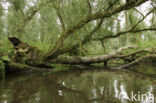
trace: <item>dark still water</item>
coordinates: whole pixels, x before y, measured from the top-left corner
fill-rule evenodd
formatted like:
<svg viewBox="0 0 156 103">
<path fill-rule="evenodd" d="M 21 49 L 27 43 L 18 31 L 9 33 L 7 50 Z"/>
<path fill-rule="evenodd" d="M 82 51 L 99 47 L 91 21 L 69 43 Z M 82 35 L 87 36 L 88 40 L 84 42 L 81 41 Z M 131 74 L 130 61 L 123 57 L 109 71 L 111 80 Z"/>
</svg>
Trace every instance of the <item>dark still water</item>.
<svg viewBox="0 0 156 103">
<path fill-rule="evenodd" d="M 25 73 L 20 73 L 9 75 L 3 80 L 0 81 L 0 103 L 156 103 L 154 100 L 156 96 L 156 78 L 142 75 L 131 72 L 112 70 L 108 70 L 97 69 L 93 70 L 89 70 L 64 72 L 52 74 L 45 75 L 37 73 L 29 73 L 23 74 Z"/>
</svg>

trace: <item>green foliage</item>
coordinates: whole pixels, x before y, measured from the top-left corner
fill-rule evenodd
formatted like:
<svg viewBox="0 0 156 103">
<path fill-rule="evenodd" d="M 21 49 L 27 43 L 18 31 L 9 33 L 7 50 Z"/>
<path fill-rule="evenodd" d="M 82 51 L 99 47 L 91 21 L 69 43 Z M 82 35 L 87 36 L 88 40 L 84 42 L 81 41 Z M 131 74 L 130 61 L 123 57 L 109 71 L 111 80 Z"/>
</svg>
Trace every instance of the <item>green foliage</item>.
<svg viewBox="0 0 156 103">
<path fill-rule="evenodd" d="M 25 4 L 25 0 L 12 0 L 11 3 L 12 3 L 15 10 L 17 11 L 19 9 L 23 8 Z"/>
<path fill-rule="evenodd" d="M 7 56 L 2 56 L 0 57 L 2 61 L 10 61 L 10 58 Z"/>
<path fill-rule="evenodd" d="M 3 55 L 9 55 L 7 54 L 12 55 L 14 54 L 14 52 L 13 47 L 11 43 L 9 42 L 7 38 L 3 38 L 3 40 L 0 40 L 0 54 Z"/>
<path fill-rule="evenodd" d="M 156 46 L 156 41 L 154 40 L 150 40 L 152 41 L 147 41 L 139 42 L 138 44 L 139 48 L 151 48 Z"/>
<path fill-rule="evenodd" d="M 5 69 L 5 65 L 3 61 L 0 60 L 0 71 L 3 71 Z"/>
<path fill-rule="evenodd" d="M 6 14 L 4 13 L 2 5 L 0 3 L 0 36 L 2 40 L 0 42 L 0 54 L 7 55 L 13 54 L 13 48 L 5 37 L 12 35 L 17 36 L 24 42 L 26 42 L 31 45 L 38 48 L 43 51 L 46 52 L 53 48 L 61 35 L 61 30 L 62 30 L 58 16 L 55 9 L 51 3 L 47 2 L 49 0 L 26 0 L 28 1 L 22 0 L 11 0 L 8 9 L 8 13 Z M 92 41 L 83 46 L 88 52 L 83 54 L 88 56 L 96 56 L 88 54 L 97 54 L 101 55 L 112 51 L 124 46 L 131 44 L 135 44 L 139 46 L 139 48 L 153 47 L 156 43 L 155 41 L 151 41 L 152 39 L 156 39 L 154 32 L 143 32 L 135 34 L 131 33 L 119 37 L 115 39 L 103 40 L 106 48 L 105 52 L 101 42 L 102 41 Z M 94 33 L 92 38 L 89 39 L 102 37 L 107 36 L 115 35 L 119 32 L 128 30 L 131 26 L 136 24 L 141 18 L 140 13 L 133 9 L 124 12 L 118 13 L 110 17 L 104 19 L 103 23 L 101 27 L 98 31 Z M 88 16 L 89 9 L 86 0 L 53 0 L 56 7 L 60 13 L 64 22 L 65 26 L 67 30 L 74 25 Z M 86 25 L 69 36 L 63 41 L 63 45 L 60 49 L 65 49 L 72 45 L 77 44 L 85 38 L 96 26 L 99 21 L 99 19 L 90 22 L 86 24 Z M 123 0 L 89 0 L 91 8 L 91 13 L 93 14 L 97 12 L 105 11 L 110 10 L 120 5 L 124 5 Z M 81 47 L 76 47 L 78 48 L 69 53 L 69 55 L 82 55 Z M 155 11 L 154 11 L 151 18 L 150 23 L 152 27 L 155 27 L 156 22 L 155 15 Z M 142 23 L 135 28 L 135 30 L 144 28 L 149 27 L 144 20 Z M 39 8 L 39 11 L 31 18 L 26 18 Z M 16 34 L 13 33 L 18 30 L 22 31 Z M 75 34 L 79 36 L 80 40 L 77 40 Z M 25 22 L 24 28 L 21 28 Z M 144 34 L 144 38 L 140 37 Z M 153 8 L 150 6 L 149 10 Z M 46 4 L 46 6 L 43 5 Z M 142 10 L 137 10 L 140 11 Z"/>
<path fill-rule="evenodd" d="M 49 45 L 45 44 L 47 43 L 43 43 L 39 41 L 37 42 L 31 42 L 29 43 L 30 45 L 35 47 L 44 52 L 47 52 L 49 49 Z"/>
</svg>

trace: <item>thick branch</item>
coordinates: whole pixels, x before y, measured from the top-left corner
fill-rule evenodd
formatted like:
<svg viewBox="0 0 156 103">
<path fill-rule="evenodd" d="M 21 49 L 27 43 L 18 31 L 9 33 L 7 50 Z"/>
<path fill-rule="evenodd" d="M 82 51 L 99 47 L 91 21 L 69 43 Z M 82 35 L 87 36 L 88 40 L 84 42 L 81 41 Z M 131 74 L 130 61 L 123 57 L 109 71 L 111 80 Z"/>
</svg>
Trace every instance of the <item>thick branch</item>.
<svg viewBox="0 0 156 103">
<path fill-rule="evenodd" d="M 133 56 L 137 54 L 146 52 L 147 53 L 154 54 L 156 53 L 156 49 L 155 48 L 149 49 L 143 49 L 132 52 L 124 55 L 120 55 L 123 51 L 124 50 L 135 48 L 136 47 L 130 46 L 126 47 L 123 47 L 118 49 L 118 50 L 108 54 L 100 56 L 92 57 L 88 57 L 72 56 L 67 56 L 61 55 L 57 57 L 58 58 L 52 60 L 51 62 L 54 63 L 70 64 L 87 64 L 98 63 L 107 61 L 118 58 L 121 59 L 125 58 L 126 57 Z"/>
<path fill-rule="evenodd" d="M 58 52 L 59 52 L 61 46 L 62 46 L 64 39 L 74 32 L 81 28 L 89 22 L 96 19 L 110 17 L 113 15 L 125 10 L 127 10 L 140 5 L 145 2 L 149 0 L 138 0 L 136 4 L 136 1 L 135 0 L 131 0 L 131 1 L 122 6 L 120 6 L 114 9 L 108 11 L 104 11 L 93 14 L 92 14 L 88 16 L 83 20 L 81 21 L 77 24 L 73 26 L 64 32 L 63 32 L 61 36 L 55 45 L 53 49 L 44 55 L 43 54 L 42 60 L 46 61 L 54 58 L 58 56 Z"/>
<path fill-rule="evenodd" d="M 137 47 L 131 46 L 127 46 L 129 47 L 124 47 L 120 48 L 117 50 L 111 53 L 105 55 L 94 57 L 88 57 L 72 56 L 59 56 L 56 58 L 50 61 L 51 63 L 55 63 L 70 64 L 88 64 L 104 62 L 106 63 L 107 61 L 118 58 L 123 59 L 126 57 L 133 56 L 139 53 L 143 53 L 145 52 L 149 53 L 153 55 L 154 54 L 155 56 L 156 52 L 156 48 L 147 49 L 143 49 L 135 51 L 134 52 L 123 55 L 122 54 L 123 50 L 132 49 Z M 38 59 L 34 59 L 36 60 L 32 60 L 32 62 L 28 62 L 27 64 L 23 64 L 22 62 L 20 63 L 8 62 L 8 64 L 6 64 L 10 67 L 13 67 L 17 69 L 26 69 L 35 68 L 33 69 L 42 68 L 52 68 L 51 64 L 50 64 L 46 62 L 39 62 Z M 16 46 L 20 45 L 22 43 L 18 38 L 13 37 L 8 39 Z M 32 46 L 26 44 L 27 47 L 23 46 L 26 48 L 31 48 L 32 51 L 29 51 L 29 53 L 33 53 L 34 50 L 32 50 L 37 48 L 30 47 Z M 134 64 L 138 63 L 137 58 L 134 63 L 132 61 L 130 65 L 130 66 Z M 27 60 L 31 61 L 30 60 L 29 57 Z M 23 48 L 20 48 L 21 46 L 18 48 L 21 49 Z M 21 59 L 20 59 L 21 61 L 23 60 Z M 31 56 L 30 58 L 32 58 Z M 24 63 L 26 63 L 25 61 Z M 20 54 L 20 51 L 19 52 Z"/>
<path fill-rule="evenodd" d="M 146 55 L 138 58 L 138 59 L 135 60 L 130 63 L 123 65 L 117 68 L 121 69 L 124 68 L 128 68 L 136 65 L 142 62 L 147 60 L 148 59 L 156 59 L 156 54 L 149 54 L 151 55 Z"/>
<path fill-rule="evenodd" d="M 125 55 L 119 55 L 115 56 L 118 58 L 122 58 L 130 56 L 135 55 L 139 53 L 146 52 L 152 53 L 154 51 L 151 49 L 142 49 L 140 50 L 139 50 L 129 53 Z"/>
<path fill-rule="evenodd" d="M 82 40 L 82 45 L 83 45 L 90 41 L 95 32 L 97 32 L 101 26 L 103 22 L 103 18 L 101 19 L 99 20 L 101 21 L 99 21 L 94 29 Z M 57 52 L 56 56 L 57 54 L 57 56 L 71 51 L 79 47 L 80 46 L 77 42 L 77 44 L 75 44 L 65 49 L 61 50 L 58 52 Z M 48 54 L 47 53 L 47 55 L 48 55 Z M 44 54 L 44 56 L 45 56 L 45 55 Z"/>
<path fill-rule="evenodd" d="M 70 64 L 85 64 L 98 63 L 110 60 L 111 59 L 118 58 L 116 56 L 122 52 L 123 50 L 135 48 L 136 47 L 130 46 L 126 47 L 119 48 L 117 51 L 115 51 L 106 55 L 94 57 L 87 57 L 73 56 L 59 56 L 55 59 L 54 59 L 50 62 L 55 63 Z"/>
</svg>

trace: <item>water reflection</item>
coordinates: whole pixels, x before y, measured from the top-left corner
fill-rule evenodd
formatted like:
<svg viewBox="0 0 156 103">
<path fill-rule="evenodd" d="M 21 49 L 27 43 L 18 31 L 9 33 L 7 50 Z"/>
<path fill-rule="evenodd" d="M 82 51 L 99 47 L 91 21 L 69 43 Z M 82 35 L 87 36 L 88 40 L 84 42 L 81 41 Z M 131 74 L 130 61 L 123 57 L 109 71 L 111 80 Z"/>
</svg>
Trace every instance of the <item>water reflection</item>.
<svg viewBox="0 0 156 103">
<path fill-rule="evenodd" d="M 92 71 L 86 70 L 88 71 L 83 71 L 58 73 L 45 76 L 39 74 L 23 75 L 24 74 L 19 75 L 7 76 L 7 77 L 4 81 L 0 81 L 0 103 L 136 103 L 131 100 L 132 91 L 136 94 L 145 94 L 149 93 L 155 95 L 156 97 L 156 83 L 155 79 L 152 79 L 138 76 L 131 73 L 124 72 L 120 71 L 115 71 L 109 70 L 111 71 L 101 70 L 90 70 Z M 154 101 L 147 101 L 145 102 L 135 102 L 137 103 L 154 103 Z M 138 101 L 138 95 L 136 98 L 137 98 Z"/>
</svg>

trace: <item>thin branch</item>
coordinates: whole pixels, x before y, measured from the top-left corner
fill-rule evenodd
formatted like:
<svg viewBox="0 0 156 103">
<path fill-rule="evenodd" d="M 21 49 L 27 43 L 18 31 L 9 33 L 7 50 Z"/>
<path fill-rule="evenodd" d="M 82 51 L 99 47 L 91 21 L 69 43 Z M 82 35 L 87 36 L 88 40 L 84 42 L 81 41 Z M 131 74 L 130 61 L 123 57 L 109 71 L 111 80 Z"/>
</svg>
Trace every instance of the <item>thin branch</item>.
<svg viewBox="0 0 156 103">
<path fill-rule="evenodd" d="M 153 9 L 150 11 L 140 20 L 133 26 L 131 28 L 132 31 L 135 27 L 137 27 L 139 23 L 140 23 L 150 14 L 155 10 Z"/>
<path fill-rule="evenodd" d="M 92 10 L 91 9 L 91 5 L 89 1 L 90 0 L 86 0 L 88 8 L 88 15 L 90 15 Z"/>
<path fill-rule="evenodd" d="M 150 11 L 140 20 L 128 30 L 126 31 L 120 32 L 115 35 L 112 35 L 99 38 L 95 38 L 92 40 L 96 40 L 94 41 L 99 40 L 101 40 L 99 41 L 111 38 L 115 38 L 128 33 L 136 33 L 144 31 L 150 31 L 148 30 L 155 31 L 155 28 L 142 29 L 138 30 L 132 30 L 135 28 L 146 18 L 149 14 L 153 12 L 154 9 L 153 9 Z"/>
<path fill-rule="evenodd" d="M 84 52 L 89 52 L 83 47 L 82 42 L 80 37 L 76 32 L 75 34 L 78 41 L 79 46 L 82 50 Z"/>
<path fill-rule="evenodd" d="M 76 31 L 83 27 L 88 23 L 94 20 L 101 18 L 111 17 L 113 15 L 125 10 L 127 10 L 140 5 L 145 2 L 149 0 L 138 0 L 136 4 L 135 0 L 134 0 L 132 1 L 131 1 L 127 3 L 124 5 L 120 6 L 108 11 L 104 11 L 98 12 L 94 14 L 92 14 L 88 16 L 84 19 L 82 20 L 77 24 L 71 27 L 67 30 L 63 32 L 62 32 L 61 36 L 57 42 L 56 43 L 52 50 L 51 50 L 45 54 L 43 55 L 41 59 L 45 61 L 51 59 L 52 59 L 58 56 L 60 49 L 63 44 L 64 40 L 70 35 L 74 33 Z"/>
<path fill-rule="evenodd" d="M 62 17 L 59 11 L 59 10 L 53 2 L 53 0 L 51 0 L 51 2 L 55 10 L 61 24 L 62 30 L 63 31 L 65 31 L 65 25 Z"/>
<path fill-rule="evenodd" d="M 135 11 L 137 12 L 144 18 L 143 12 L 142 14 L 138 9 L 134 8 Z"/>
<path fill-rule="evenodd" d="M 28 11 L 28 12 L 24 14 L 24 13 L 25 12 L 21 11 L 23 16 L 25 17 L 23 22 L 21 22 L 22 25 L 21 26 L 18 30 L 17 28 L 16 31 L 12 33 L 14 35 L 19 33 L 22 32 L 22 31 L 27 24 L 31 21 L 35 14 L 43 8 L 48 4 L 48 2 L 44 4 L 45 5 L 40 4 L 37 6 L 31 7 Z M 21 8 L 21 10 L 22 10 L 22 9 Z"/>
<path fill-rule="evenodd" d="M 22 9 L 20 8 L 19 7 L 20 12 L 21 12 L 24 19 L 25 19 L 25 15 Z"/>
<path fill-rule="evenodd" d="M 104 21 L 103 17 L 102 19 L 99 20 L 101 21 L 99 21 L 94 29 L 82 40 L 82 45 L 84 45 L 88 42 L 91 41 L 92 36 L 96 33 L 94 32 L 97 32 L 103 23 L 103 19 Z M 79 43 L 75 44 L 71 46 L 68 47 L 68 48 L 61 50 L 58 52 L 57 51 L 57 55 L 60 55 L 71 51 L 77 48 L 79 48 L 80 45 L 78 44 Z M 43 58 L 45 57 L 40 57 Z M 45 54 L 44 56 L 46 56 Z M 48 55 L 48 54 L 47 53 L 47 55 Z"/>
<path fill-rule="evenodd" d="M 103 40 L 101 40 L 101 44 L 104 50 L 105 53 L 106 49 L 106 48 Z"/>
<path fill-rule="evenodd" d="M 136 54 L 144 52 L 153 53 L 154 50 L 150 49 L 142 49 L 140 50 L 139 50 L 129 53 L 125 55 L 118 55 L 115 57 L 119 58 L 130 57 L 128 56 L 136 55 Z M 156 49 L 155 48 L 155 50 L 156 50 Z"/>
<path fill-rule="evenodd" d="M 111 35 L 100 38 L 95 38 L 91 40 L 94 40 L 95 41 L 108 39 L 112 38 L 116 38 L 122 35 L 124 35 L 128 33 L 136 33 L 146 31 L 156 31 L 156 28 L 145 28 L 147 29 L 134 30 L 130 30 L 122 32 L 120 32 L 115 35 Z"/>
<path fill-rule="evenodd" d="M 85 45 L 87 42 L 91 41 L 92 36 L 96 33 L 94 32 L 97 32 L 102 25 L 103 23 L 103 19 L 100 19 L 100 20 L 97 24 L 95 28 L 86 36 L 84 38 L 82 41 L 82 45 Z M 73 45 L 65 49 L 60 51 L 60 54 L 66 53 L 71 51 L 79 47 L 79 46 L 80 45 L 77 44 Z"/>
</svg>

